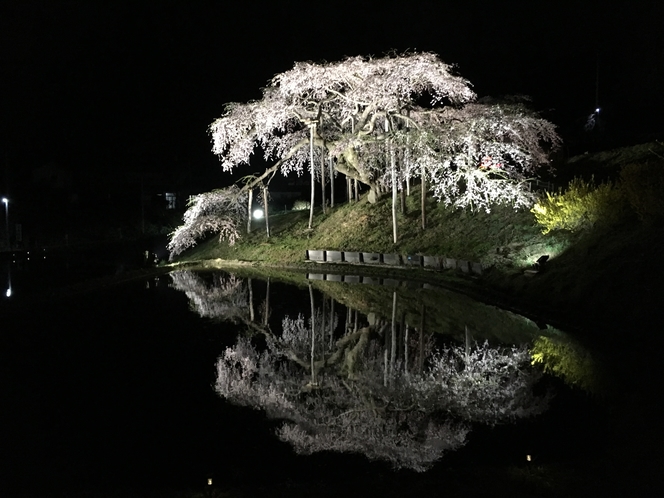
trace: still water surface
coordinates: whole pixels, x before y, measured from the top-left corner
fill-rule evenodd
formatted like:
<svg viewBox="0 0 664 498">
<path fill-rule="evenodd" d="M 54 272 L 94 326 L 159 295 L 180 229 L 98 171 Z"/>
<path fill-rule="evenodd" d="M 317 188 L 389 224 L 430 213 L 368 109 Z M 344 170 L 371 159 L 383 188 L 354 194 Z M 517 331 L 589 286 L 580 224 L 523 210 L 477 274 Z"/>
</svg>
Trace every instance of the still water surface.
<svg viewBox="0 0 664 498">
<path fill-rule="evenodd" d="M 559 331 L 445 290 L 392 281 L 336 282 L 296 274 L 290 283 L 256 276 L 248 278 L 223 272 L 173 272 L 59 297 L 56 290 L 49 299 L 32 300 L 16 293 L 2 301 L 2 487 L 7 493 L 29 496 L 59 490 L 147 488 L 202 489 L 209 478 L 223 489 L 333 479 L 330 468 L 352 480 L 395 473 L 434 475 L 437 468 L 468 465 L 525 465 L 528 457 L 539 462 L 567 461 L 573 448 L 575 458 L 599 444 L 605 419 L 590 393 L 598 381 L 593 355 Z M 544 372 L 557 364 L 556 375 Z M 23 277 L 14 269 L 14 283 Z"/>
</svg>

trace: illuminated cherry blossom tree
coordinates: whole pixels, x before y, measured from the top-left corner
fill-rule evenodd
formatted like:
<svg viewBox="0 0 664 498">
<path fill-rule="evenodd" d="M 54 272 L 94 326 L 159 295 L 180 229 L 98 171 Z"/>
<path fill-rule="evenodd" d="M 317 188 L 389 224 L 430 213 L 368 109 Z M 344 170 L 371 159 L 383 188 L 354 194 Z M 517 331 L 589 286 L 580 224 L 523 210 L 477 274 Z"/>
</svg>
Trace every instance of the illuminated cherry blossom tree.
<svg viewBox="0 0 664 498">
<path fill-rule="evenodd" d="M 188 203 L 188 207 L 183 218 L 184 223 L 170 234 L 170 240 L 167 246 L 171 258 L 189 248 L 195 246 L 198 240 L 207 234 L 218 233 L 221 240 L 225 240 L 232 246 L 239 237 L 247 218 L 247 201 L 248 195 L 246 191 L 240 190 L 236 185 L 227 188 L 192 196 Z"/>
<path fill-rule="evenodd" d="M 223 170 L 231 173 L 238 165 L 249 164 L 251 155 L 260 149 L 266 160 L 274 163 L 255 181 L 261 181 L 277 172 L 302 174 L 308 169 L 314 182 L 320 155 L 329 157 L 335 170 L 370 187 L 370 202 L 385 192 L 399 188 L 404 178 L 420 177 L 429 181 L 434 195 L 446 204 L 459 208 L 489 209 L 493 203 L 511 203 L 516 206 L 529 205 L 532 199 L 522 183 L 534 175 L 538 168 L 548 163 L 547 150 L 556 147 L 559 141 L 552 124 L 540 118 L 518 103 L 478 103 L 468 81 L 453 73 L 453 68 L 431 53 L 413 53 L 380 58 L 354 57 L 332 63 L 299 62 L 290 70 L 275 76 L 264 90 L 262 99 L 250 102 L 227 104 L 223 115 L 210 125 L 214 153 L 219 156 Z"/>
</svg>

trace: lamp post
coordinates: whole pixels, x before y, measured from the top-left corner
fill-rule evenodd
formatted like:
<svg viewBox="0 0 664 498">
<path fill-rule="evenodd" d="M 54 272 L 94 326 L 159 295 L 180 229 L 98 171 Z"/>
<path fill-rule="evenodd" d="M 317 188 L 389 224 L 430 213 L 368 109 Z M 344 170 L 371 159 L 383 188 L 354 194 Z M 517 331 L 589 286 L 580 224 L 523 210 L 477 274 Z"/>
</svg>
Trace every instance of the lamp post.
<svg viewBox="0 0 664 498">
<path fill-rule="evenodd" d="M 7 250 L 11 250 L 10 240 L 9 225 L 8 208 L 9 200 L 3 196 L 2 201 L 5 205 L 5 214 L 6 228 Z"/>
</svg>

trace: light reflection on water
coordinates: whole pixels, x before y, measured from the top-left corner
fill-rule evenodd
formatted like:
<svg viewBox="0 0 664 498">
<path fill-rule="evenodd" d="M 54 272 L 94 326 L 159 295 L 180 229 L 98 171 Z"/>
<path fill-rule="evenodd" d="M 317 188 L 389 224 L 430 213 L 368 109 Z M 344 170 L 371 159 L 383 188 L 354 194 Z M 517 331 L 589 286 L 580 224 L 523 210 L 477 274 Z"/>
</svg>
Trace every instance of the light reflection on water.
<svg viewBox="0 0 664 498">
<path fill-rule="evenodd" d="M 171 273 L 174 288 L 186 293 L 192 309 L 202 317 L 240 324 L 244 330 L 217 360 L 216 392 L 230 403 L 260 409 L 269 417 L 283 421 L 276 434 L 302 454 L 330 451 L 364 454 L 368 459 L 387 461 L 394 467 L 425 471 L 446 454 L 465 445 L 474 427 L 503 424 L 544 414 L 551 400 L 552 390 L 539 388 L 543 370 L 556 373 L 549 363 L 564 359 L 565 335 L 554 329 L 543 331 L 530 320 L 440 289 L 364 286 L 334 282 L 310 281 L 289 296 L 270 296 L 270 280 L 243 279 L 223 272 L 204 274 L 182 271 Z M 592 363 L 586 354 L 584 368 L 560 377 L 583 387 L 591 387 Z M 279 304 L 285 299 L 291 306 Z"/>
<path fill-rule="evenodd" d="M 5 264 L 5 278 L 3 278 L 3 282 L 6 282 L 5 291 L 4 293 L 5 297 L 10 298 L 12 295 L 11 271 L 12 270 L 11 266 L 11 262 L 7 261 Z"/>
</svg>

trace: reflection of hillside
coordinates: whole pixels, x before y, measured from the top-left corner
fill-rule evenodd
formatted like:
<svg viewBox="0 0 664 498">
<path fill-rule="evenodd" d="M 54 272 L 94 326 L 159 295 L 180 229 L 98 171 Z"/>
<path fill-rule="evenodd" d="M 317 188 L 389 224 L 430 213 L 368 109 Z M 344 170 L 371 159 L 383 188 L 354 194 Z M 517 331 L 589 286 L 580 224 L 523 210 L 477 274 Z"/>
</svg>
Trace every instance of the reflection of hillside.
<svg viewBox="0 0 664 498">
<path fill-rule="evenodd" d="M 396 289 L 384 286 L 351 284 L 323 281 L 314 281 L 314 286 L 337 301 L 366 314 L 375 313 L 384 317 L 391 316 L 392 294 L 395 289 L 398 295 L 399 314 L 404 313 L 406 322 L 413 326 L 419 326 L 423 308 L 425 317 L 425 328 L 429 331 L 463 340 L 466 326 L 472 330 L 474 339 L 501 343 L 516 344 L 529 343 L 541 333 L 537 324 L 527 318 L 475 300 L 467 296 L 441 288 L 411 288 L 403 286 Z"/>
<path fill-rule="evenodd" d="M 475 300 L 463 294 L 441 288 L 416 288 L 403 285 L 397 288 L 399 300 L 399 309 L 404 311 L 406 321 L 412 326 L 419 326 L 423 304 L 425 311 L 425 327 L 430 331 L 463 340 L 466 325 L 472 330 L 474 339 L 513 344 L 529 343 L 542 333 L 537 324 L 525 317 Z M 373 313 L 383 317 L 390 315 L 394 288 L 387 286 L 322 281 L 310 281 L 314 288 L 340 303 L 366 315 Z M 268 274 L 273 281 L 279 281 L 299 287 L 307 286 L 307 280 L 303 274 L 271 269 L 259 270 L 255 268 L 241 267 L 232 271 L 246 278 L 265 279 Z"/>
<path fill-rule="evenodd" d="M 532 344 L 532 362 L 540 364 L 546 372 L 559 377 L 567 383 L 588 391 L 597 391 L 599 381 L 596 363 L 588 351 L 565 334 L 551 327 L 541 330 L 534 322 L 517 314 L 475 301 L 467 296 L 440 288 L 426 288 L 401 286 L 397 288 L 385 286 L 341 283 L 328 281 L 310 281 L 311 285 L 336 302 L 345 305 L 347 309 L 362 313 L 373 325 L 392 316 L 393 311 L 401 325 L 464 342 L 468 340 L 465 330 L 469 330 L 472 341 L 488 340 L 491 344 Z M 244 324 L 255 330 L 265 330 L 269 313 L 269 287 L 265 296 L 253 296 L 251 278 L 242 278 L 223 272 L 198 273 L 189 271 L 172 272 L 173 287 L 186 293 L 191 302 L 192 309 L 201 316 Z M 254 319 L 255 304 L 261 319 L 260 325 Z M 395 290 L 397 294 L 396 308 L 392 309 Z M 254 271 L 249 274 L 254 277 L 261 275 Z"/>
<path fill-rule="evenodd" d="M 389 317 L 391 313 L 393 292 L 398 292 L 398 314 L 404 317 L 405 323 L 415 327 L 421 326 L 424 315 L 424 327 L 427 332 L 449 336 L 460 342 L 464 342 L 466 327 L 470 330 L 474 341 L 488 340 L 493 344 L 532 344 L 532 362 L 541 365 L 547 373 L 561 378 L 565 383 L 590 392 L 597 392 L 600 381 L 597 363 L 589 351 L 566 334 L 550 326 L 542 330 L 538 324 L 523 316 L 476 301 L 467 296 L 440 288 L 416 288 L 400 287 L 396 289 L 384 286 L 353 284 L 314 280 L 313 285 L 330 297 L 350 307 L 367 314 L 374 313 L 382 317 Z"/>
</svg>

